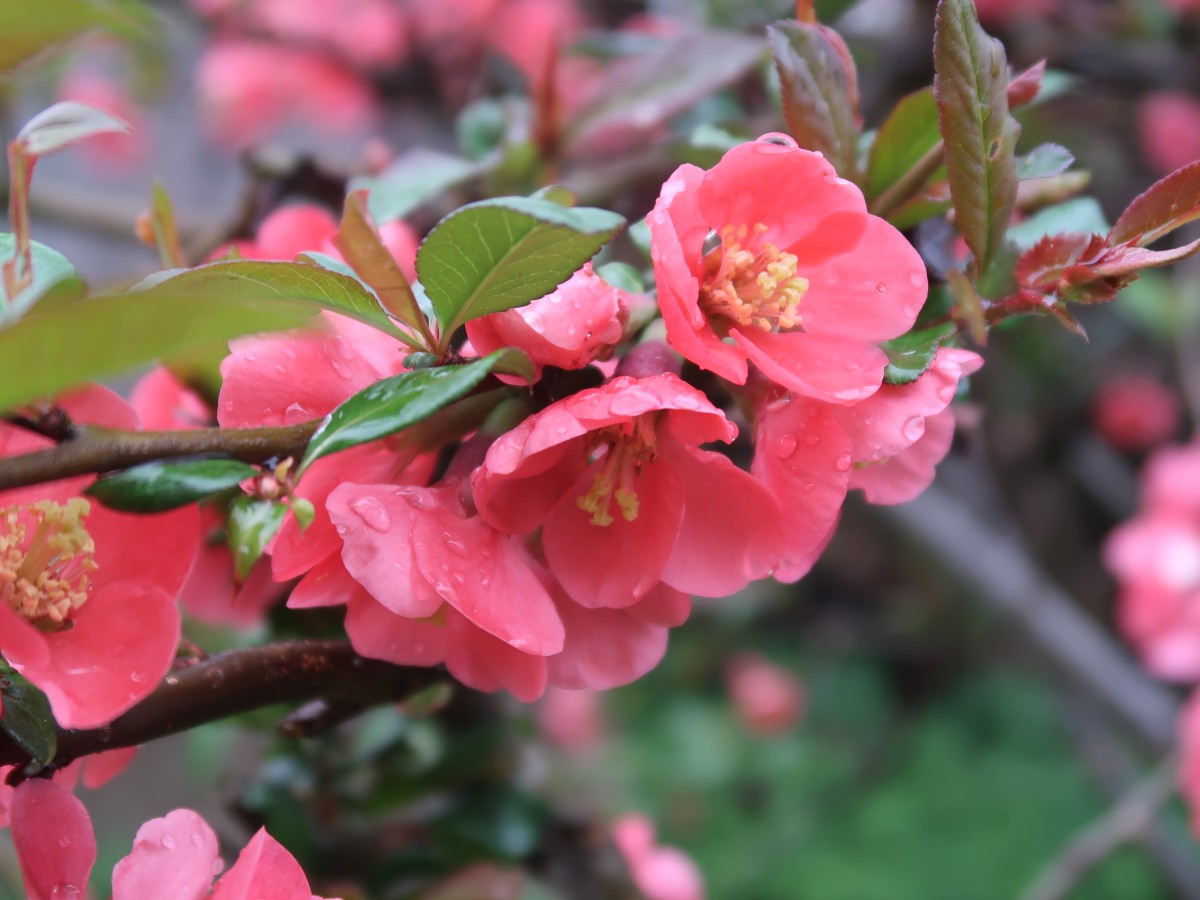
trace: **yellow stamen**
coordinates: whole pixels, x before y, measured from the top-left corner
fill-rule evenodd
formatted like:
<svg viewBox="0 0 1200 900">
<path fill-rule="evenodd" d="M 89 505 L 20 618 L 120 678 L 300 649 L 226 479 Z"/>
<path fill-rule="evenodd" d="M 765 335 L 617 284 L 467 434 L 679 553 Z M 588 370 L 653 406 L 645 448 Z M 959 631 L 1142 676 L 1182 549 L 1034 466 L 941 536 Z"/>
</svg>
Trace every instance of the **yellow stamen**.
<svg viewBox="0 0 1200 900">
<path fill-rule="evenodd" d="M 714 250 L 708 266 L 710 273 L 701 289 L 700 304 L 709 315 L 724 318 L 737 325 L 760 328 L 767 332 L 791 329 L 801 324 L 798 307 L 809 285 L 808 279 L 797 275 L 798 258 L 761 239 L 769 228 L 759 222 L 751 229 L 744 225 L 727 227 L 720 232 L 721 246 Z"/>
<path fill-rule="evenodd" d="M 94 558 L 94 542 L 84 526 L 84 518 L 90 513 L 90 504 L 84 498 L 73 498 L 64 505 L 49 501 L 41 501 L 22 507 L 10 507 L 0 511 L 0 599 L 35 624 L 52 629 L 65 627 L 71 617 L 88 600 L 89 574 L 99 568 Z"/>
<path fill-rule="evenodd" d="M 578 507 L 591 515 L 592 524 L 603 527 L 610 525 L 615 521 L 611 508 L 614 499 L 623 519 L 630 522 L 635 521 L 639 513 L 639 500 L 636 489 L 636 479 L 645 463 L 653 461 L 656 456 L 654 426 L 657 414 L 645 414 L 636 417 L 629 423 L 611 426 L 594 433 L 588 455 L 589 462 L 599 462 L 600 468 L 594 477 L 591 491 L 576 498 Z"/>
</svg>

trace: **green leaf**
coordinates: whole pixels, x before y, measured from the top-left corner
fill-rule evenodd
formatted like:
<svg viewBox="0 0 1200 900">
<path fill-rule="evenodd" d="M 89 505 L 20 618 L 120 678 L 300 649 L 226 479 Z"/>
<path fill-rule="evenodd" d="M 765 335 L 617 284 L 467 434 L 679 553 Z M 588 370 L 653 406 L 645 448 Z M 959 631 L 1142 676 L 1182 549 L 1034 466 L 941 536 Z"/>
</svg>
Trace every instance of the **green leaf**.
<svg viewBox="0 0 1200 900">
<path fill-rule="evenodd" d="M 644 132 L 691 107 L 703 98 L 746 75 L 757 64 L 761 54 L 761 41 L 732 32 L 691 31 L 686 36 L 653 42 L 646 52 L 615 61 L 604 68 L 600 80 L 591 90 L 590 99 L 568 122 L 565 153 L 569 155 L 585 151 L 607 133 Z"/>
<path fill-rule="evenodd" d="M 645 284 L 641 274 L 636 268 L 624 262 L 614 261 L 600 266 L 595 269 L 595 273 L 610 285 L 619 289 L 634 294 L 641 294 L 646 292 Z"/>
<path fill-rule="evenodd" d="M 869 155 L 865 192 L 869 200 L 875 200 L 915 166 L 941 139 L 938 129 L 938 108 L 931 88 L 926 88 L 901 98 L 879 129 Z"/>
<path fill-rule="evenodd" d="M 288 506 L 278 501 L 245 496 L 237 499 L 230 505 L 227 522 L 229 547 L 233 557 L 235 579 L 239 584 L 246 579 L 254 565 L 261 557 L 266 547 L 282 525 L 288 511 Z"/>
<path fill-rule="evenodd" d="M 624 219 L 615 213 L 593 208 L 566 208 L 542 199 L 504 197 L 472 203 L 448 215 L 428 235 L 418 251 L 417 266 L 423 286 L 442 325 L 444 341 L 464 322 L 484 315 L 524 305 L 554 290 L 590 259 L 624 225 Z"/>
<path fill-rule="evenodd" d="M 453 843 L 460 843 L 494 858 L 516 860 L 525 857 L 536 848 L 548 812 L 542 800 L 534 795 L 508 785 L 489 785 L 460 794 L 451 809 L 430 825 L 434 833 Z"/>
<path fill-rule="evenodd" d="M 31 243 L 33 280 L 12 298 L 6 297 L 7 306 L 0 304 L 0 327 L 4 326 L 7 321 L 18 318 L 42 298 L 58 300 L 76 300 L 84 294 L 85 288 L 71 263 L 60 253 L 35 241 Z M 0 233 L 0 259 L 10 259 L 15 252 L 15 237 L 10 233 Z M 0 285 L 0 294 L 4 289 Z"/>
<path fill-rule="evenodd" d="M 945 338 L 954 333 L 956 329 L 953 323 L 945 323 L 927 329 L 915 330 L 881 345 L 888 357 L 889 361 L 884 374 L 884 382 L 890 384 L 907 384 L 913 382 L 932 365 L 938 347 Z"/>
<path fill-rule="evenodd" d="M 1057 144 L 1048 143 L 1039 146 L 1026 155 L 1017 160 L 1017 176 L 1021 180 L 1050 177 L 1066 171 L 1074 162 L 1074 157 L 1069 150 Z"/>
<path fill-rule="evenodd" d="M 945 144 L 948 180 L 957 224 L 974 256 L 975 276 L 987 269 L 1002 244 L 1009 225 L 1018 187 L 1014 149 L 1020 128 L 1009 114 L 1007 98 L 1008 76 L 1003 46 L 980 27 L 972 0 L 939 0 L 935 22 L 934 60 L 935 64 L 934 94 L 939 108 L 939 128 Z"/>
<path fill-rule="evenodd" d="M 40 157 L 57 152 L 79 141 L 98 134 L 111 133 L 128 133 L 132 130 L 129 124 L 102 110 L 74 101 L 61 101 L 42 111 L 27 123 L 18 134 L 16 140 L 26 154 L 32 157 Z"/>
<path fill-rule="evenodd" d="M 236 460 L 209 459 L 178 462 L 149 462 L 97 480 L 85 492 L 110 508 L 123 511 L 145 513 L 159 512 L 176 508 L 237 485 L 244 480 L 258 474 L 258 469 Z"/>
<path fill-rule="evenodd" d="M 128 14 L 112 5 L 86 0 L 41 0 L 35 3 L 28 0 L 6 0 L 0 4 L 0 72 L 5 72 L 47 48 L 93 28 L 102 27 L 114 30 L 127 30 L 130 24 Z"/>
<path fill-rule="evenodd" d="M 1023 249 L 1031 248 L 1044 236 L 1064 233 L 1102 234 L 1109 228 L 1100 204 L 1093 197 L 1080 197 L 1041 210 L 1031 217 L 1009 229 L 1007 238 Z"/>
<path fill-rule="evenodd" d="M 846 67 L 850 64 L 848 55 L 843 55 L 828 36 L 830 32 L 822 26 L 794 21 L 783 21 L 767 27 L 768 42 L 780 82 L 783 112 L 790 133 L 803 148 L 823 153 L 842 177 L 857 180 L 856 152 L 859 132 L 856 116 L 855 75 Z"/>
<path fill-rule="evenodd" d="M 387 330 L 395 330 L 372 296 L 355 280 L 309 264 L 247 261 L 208 264 L 188 271 L 161 273 L 128 293 L 34 307 L 22 318 L 0 329 L 0 411 L 54 393 L 84 381 L 112 375 L 132 367 L 249 333 L 280 330 L 300 326 L 321 308 L 346 314 Z"/>
<path fill-rule="evenodd" d="M 415 425 L 468 394 L 492 371 L 502 371 L 532 379 L 532 368 L 527 356 L 509 347 L 467 364 L 409 371 L 378 382 L 351 397 L 331 412 L 311 440 L 297 472 L 302 474 L 314 461 L 335 452 L 385 437 Z"/>
<path fill-rule="evenodd" d="M 240 298 L 241 302 L 303 301 L 313 306 L 351 317 L 397 338 L 403 334 L 394 324 L 380 305 L 379 300 L 356 279 L 328 269 L 302 257 L 295 262 L 235 260 L 211 263 L 182 271 L 174 270 L 156 274 L 135 287 L 134 291 L 148 291 L 158 298 L 171 301 L 206 302 L 215 296 Z"/>
<path fill-rule="evenodd" d="M 3 698 L 3 716 L 0 720 L 0 728 L 31 758 L 23 773 L 31 776 L 42 770 L 55 758 L 57 739 L 56 724 L 48 700 L 42 692 L 5 663 L 0 674 Z"/>
<path fill-rule="evenodd" d="M 1117 244 L 1136 240 L 1140 246 L 1146 246 L 1185 224 L 1200 218 L 1200 159 L 1166 176 L 1133 200 L 1116 222 L 1109 237 L 1110 243 Z"/>
<path fill-rule="evenodd" d="M 382 307 L 426 339 L 428 348 L 432 349 L 432 338 L 408 280 L 366 215 L 366 194 L 362 191 L 352 191 L 346 198 L 342 220 L 332 240 L 345 260 L 373 291 Z"/>
<path fill-rule="evenodd" d="M 374 221 L 381 224 L 404 217 L 426 201 L 446 190 L 469 179 L 482 171 L 478 164 L 456 157 L 422 148 L 416 148 L 399 157 L 379 176 L 354 178 L 348 186 L 352 192 L 364 189 L 368 190 L 368 207 Z"/>
</svg>

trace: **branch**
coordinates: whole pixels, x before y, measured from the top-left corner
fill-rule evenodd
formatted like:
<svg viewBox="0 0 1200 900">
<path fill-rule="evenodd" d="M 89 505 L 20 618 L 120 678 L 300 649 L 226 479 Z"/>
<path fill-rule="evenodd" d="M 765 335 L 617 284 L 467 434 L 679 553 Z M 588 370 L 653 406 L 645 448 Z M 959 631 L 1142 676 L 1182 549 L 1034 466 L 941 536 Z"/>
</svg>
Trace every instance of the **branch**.
<svg viewBox="0 0 1200 900">
<path fill-rule="evenodd" d="M 1121 845 L 1141 837 L 1150 826 L 1159 809 L 1171 796 L 1174 790 L 1178 760 L 1172 753 L 1157 768 L 1125 794 L 1109 811 L 1076 834 L 1055 858 L 1049 861 L 1039 874 L 1032 886 L 1021 895 L 1021 900 L 1059 900 L 1068 895 L 1084 875 Z"/>
<path fill-rule="evenodd" d="M 292 426 L 240 429 L 204 428 L 189 430 L 154 432 L 119 431 L 87 426 L 77 426 L 77 436 L 51 449 L 0 459 L 0 491 L 73 476 L 119 470 L 155 460 L 206 455 L 228 456 L 249 463 L 260 463 L 275 457 L 299 456 L 322 421 L 314 420 Z"/>
<path fill-rule="evenodd" d="M 358 656 L 346 641 L 289 641 L 261 647 L 231 650 L 169 675 L 157 689 L 134 708 L 102 728 L 83 731 L 57 729 L 57 752 L 49 767 L 58 769 L 87 754 L 137 745 L 235 715 L 276 704 L 318 699 L 341 712 L 340 722 L 373 705 L 401 701 L 446 677 L 439 668 L 404 667 Z M 30 758 L 5 734 L 0 737 L 0 765 L 23 766 Z"/>
</svg>

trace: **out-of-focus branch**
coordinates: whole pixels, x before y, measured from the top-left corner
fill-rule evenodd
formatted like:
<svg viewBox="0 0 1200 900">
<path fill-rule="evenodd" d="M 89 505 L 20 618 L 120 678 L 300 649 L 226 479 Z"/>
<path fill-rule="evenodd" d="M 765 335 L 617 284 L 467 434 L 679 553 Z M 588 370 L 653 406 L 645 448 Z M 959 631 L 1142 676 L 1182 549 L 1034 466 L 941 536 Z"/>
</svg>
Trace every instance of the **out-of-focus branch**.
<svg viewBox="0 0 1200 900">
<path fill-rule="evenodd" d="M 1145 778 L 1133 787 L 1101 817 L 1088 825 L 1071 839 L 1057 856 L 1048 862 L 1034 882 L 1021 896 L 1021 900 L 1059 900 L 1066 897 L 1088 871 L 1123 844 L 1141 838 L 1150 826 L 1160 808 L 1173 793 L 1178 760 L 1172 753 Z"/>
<path fill-rule="evenodd" d="M 321 420 L 289 426 L 246 429 L 204 428 L 188 430 L 155 432 L 118 431 L 86 426 L 76 426 L 76 436 L 54 448 L 0 459 L 0 490 L 24 486 L 79 475 L 119 470 L 154 460 L 207 455 L 220 455 L 256 464 L 277 457 L 297 456 L 303 453 Z"/>
<path fill-rule="evenodd" d="M 934 486 L 909 504 L 884 508 L 884 513 L 906 533 L 936 554 L 947 570 L 972 589 L 975 596 L 1014 619 L 1044 656 L 1063 670 L 1116 713 L 1147 744 L 1163 753 L 1173 745 L 1178 703 L 1170 691 L 1150 679 L 1119 646 L 1043 573 L 1010 528 L 1005 528 L 1002 509 L 989 509 L 986 518 L 942 488 Z"/>
<path fill-rule="evenodd" d="M 119 748 L 134 746 L 228 717 L 275 704 L 319 699 L 332 708 L 343 710 L 342 720 L 373 705 L 403 700 L 445 677 L 440 669 L 405 667 L 359 657 L 348 643 L 340 641 L 291 641 L 260 647 L 231 650 L 170 674 L 154 692 L 132 709 L 104 727 L 91 730 L 58 730 L 56 755 L 50 766 L 57 768 L 85 755 Z M 6 735 L 0 737 L 0 765 L 25 765 L 29 756 Z"/>
</svg>

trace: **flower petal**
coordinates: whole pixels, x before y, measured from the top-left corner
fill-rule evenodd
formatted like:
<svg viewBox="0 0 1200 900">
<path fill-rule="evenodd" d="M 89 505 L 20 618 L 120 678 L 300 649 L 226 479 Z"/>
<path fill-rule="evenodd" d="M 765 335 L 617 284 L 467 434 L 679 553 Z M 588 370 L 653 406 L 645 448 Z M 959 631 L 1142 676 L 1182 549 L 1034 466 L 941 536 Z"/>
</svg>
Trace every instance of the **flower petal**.
<svg viewBox="0 0 1200 900">
<path fill-rule="evenodd" d="M 247 844 L 232 867 L 216 884 L 212 894 L 212 900 L 311 900 L 313 895 L 306 876 L 295 858 L 261 827 Z"/>
<path fill-rule="evenodd" d="M 606 689 L 630 683 L 653 669 L 661 660 L 667 648 L 668 628 L 647 624 L 623 610 L 611 609 L 586 609 L 564 597 L 559 603 L 559 610 L 566 627 L 566 637 L 562 653 L 548 659 L 550 681 L 558 687 L 573 689 Z"/>
<path fill-rule="evenodd" d="M 854 338 L 798 332 L 786 333 L 769 333 L 753 329 L 733 329 L 731 336 L 752 362 L 771 380 L 796 393 L 837 404 L 849 404 L 861 401 L 870 396 L 880 387 L 887 362 L 887 355 L 878 347 Z"/>
<path fill-rule="evenodd" d="M 10 816 L 13 839 L 25 884 L 28 900 L 56 900 L 68 896 L 82 896 L 96 856 L 96 843 L 91 820 L 82 802 L 66 789 L 47 779 L 30 779 L 17 786 L 11 799 Z"/>
<path fill-rule="evenodd" d="M 144 900 L 151 897 L 169 897 L 173 900 L 197 900 L 208 896 L 215 872 L 224 866 L 219 857 L 217 837 L 206 821 L 191 809 L 176 809 L 165 816 L 147 821 L 138 829 L 131 853 L 117 863 L 112 874 L 113 900 Z"/>
</svg>

